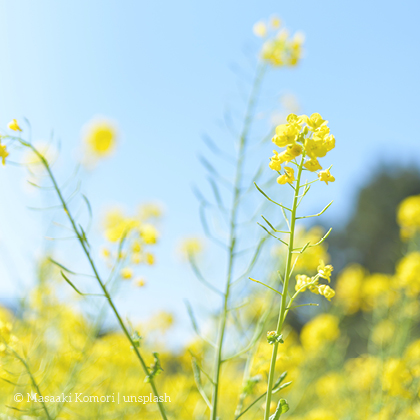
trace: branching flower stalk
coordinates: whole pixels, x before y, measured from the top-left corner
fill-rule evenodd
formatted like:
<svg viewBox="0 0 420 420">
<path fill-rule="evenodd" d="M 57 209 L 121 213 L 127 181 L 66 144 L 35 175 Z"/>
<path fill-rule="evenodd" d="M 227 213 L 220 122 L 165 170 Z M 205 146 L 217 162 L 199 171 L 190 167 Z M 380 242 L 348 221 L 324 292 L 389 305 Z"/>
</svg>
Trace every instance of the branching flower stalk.
<svg viewBox="0 0 420 420">
<path fill-rule="evenodd" d="M 200 215 L 205 233 L 210 239 L 227 250 L 227 264 L 225 286 L 223 292 L 217 289 L 204 279 L 196 265 L 192 264 L 198 279 L 209 288 L 222 296 L 223 302 L 218 324 L 216 343 L 210 343 L 215 349 L 215 354 L 210 384 L 212 391 L 212 398 L 203 397 L 206 403 L 210 400 L 210 420 L 216 420 L 218 413 L 220 379 L 221 367 L 223 363 L 249 351 L 257 342 L 261 335 L 257 330 L 251 342 L 233 356 L 224 358 L 223 351 L 231 294 L 231 286 L 238 281 L 246 277 L 257 261 L 267 236 L 261 239 L 244 273 L 236 278 L 235 269 L 238 256 L 242 251 L 238 250 L 239 246 L 239 225 L 238 216 L 241 206 L 240 202 L 251 189 L 244 185 L 244 166 L 249 134 L 254 118 L 255 105 L 260 89 L 262 80 L 267 67 L 294 67 L 300 61 L 303 38 L 299 33 L 291 38 L 286 30 L 280 28 L 280 21 L 276 18 L 272 18 L 270 22 L 257 24 L 257 30 L 254 26 L 254 34 L 265 39 L 260 54 L 260 58 L 248 101 L 246 106 L 245 115 L 238 139 L 238 148 L 235 163 L 235 172 L 233 184 L 220 176 L 210 163 L 204 158 L 202 162 L 210 174 L 210 181 L 217 203 L 216 207 L 223 216 L 228 225 L 228 238 L 226 243 L 213 236 L 208 227 L 204 212 L 204 208 L 208 206 L 214 207 L 205 198 L 200 197 L 202 204 Z M 225 207 L 218 189 L 218 183 L 225 185 L 232 191 L 231 206 Z M 218 155 L 226 155 L 212 143 L 209 148 Z M 190 309 L 189 310 L 194 329 L 198 330 Z M 257 176 L 262 173 L 259 169 Z M 233 160 L 228 155 L 229 161 Z"/>
<path fill-rule="evenodd" d="M 234 266 L 236 246 L 237 228 L 237 216 L 239 203 L 241 196 L 241 188 L 243 179 L 243 170 L 245 151 L 248 135 L 252 121 L 255 104 L 266 67 L 263 62 L 258 68 L 249 99 L 245 115 L 243 128 L 240 137 L 235 177 L 230 220 L 228 250 L 228 262 L 226 280 L 226 284 L 223 299 L 223 308 L 221 316 L 216 345 L 216 355 L 214 363 L 213 376 L 213 388 L 211 410 L 210 416 L 211 420 L 217 420 L 217 409 L 219 393 L 219 387 L 220 373 L 222 362 L 222 353 L 227 319 L 229 298 Z"/>
<path fill-rule="evenodd" d="M 261 225 L 268 233 L 287 247 L 286 261 L 282 292 L 279 292 L 271 287 L 257 280 L 250 279 L 265 286 L 281 295 L 281 299 L 276 330 L 268 333 L 267 338 L 268 342 L 273 345 L 266 396 L 266 404 L 264 420 L 269 420 L 272 397 L 276 363 L 279 345 L 283 344 L 282 331 L 287 314 L 292 309 L 302 306 L 316 304 L 309 304 L 292 306 L 300 293 L 308 289 L 313 293 L 322 295 L 329 300 L 336 294 L 327 284 L 319 284 L 320 279 L 330 280 L 332 266 L 326 265 L 321 261 L 317 273 L 313 278 L 303 275 L 296 275 L 295 293 L 291 296 L 289 290 L 290 280 L 298 259 L 308 248 L 320 245 L 327 237 L 331 231 L 331 228 L 318 243 L 312 244 L 308 242 L 302 246 L 295 247 L 296 220 L 319 216 L 325 212 L 333 202 L 329 203 L 319 214 L 307 216 L 297 216 L 298 206 L 309 191 L 313 183 L 320 180 L 326 183 L 335 181 L 329 170 L 323 170 L 318 160 L 335 147 L 335 138 L 330 134 L 327 122 L 318 114 L 313 114 L 309 117 L 303 115 L 298 117 L 294 114 L 290 114 L 287 119 L 287 124 L 279 125 L 276 129 L 276 133 L 272 141 L 278 146 L 287 148 L 281 153 L 275 151 L 269 165 L 272 170 L 278 172 L 277 182 L 281 185 L 289 184 L 294 191 L 292 203 L 290 208 L 273 200 L 260 188 L 256 185 L 258 190 L 271 202 L 280 207 L 289 231 L 278 231 L 266 218 L 262 217 L 270 228 Z M 302 183 L 302 171 L 317 172 L 318 178 L 313 181 Z M 297 175 L 292 167 L 284 166 L 282 174 L 281 170 L 284 163 L 291 163 L 297 167 Z M 275 234 L 286 234 L 288 242 Z M 296 160 L 300 156 L 299 162 Z M 286 212 L 290 213 L 289 217 Z"/>
<path fill-rule="evenodd" d="M 49 177 L 53 185 L 53 188 L 57 195 L 61 205 L 67 217 L 85 255 L 96 279 L 103 293 L 102 297 L 105 297 L 123 332 L 130 344 L 146 376 L 147 381 L 150 385 L 156 399 L 161 418 L 164 420 L 168 419 L 165 408 L 161 401 L 160 396 L 155 383 L 153 373 L 146 364 L 139 350 L 139 344 L 131 335 L 112 299 L 111 295 L 105 283 L 102 279 L 94 262 L 89 249 L 89 243 L 84 230 L 81 225 L 78 226 L 72 214 L 52 171 L 47 159 L 30 143 L 25 141 L 20 137 L 6 136 L 11 139 L 19 141 L 24 146 L 30 148 L 40 161 L 46 170 Z M 80 292 L 66 276 L 61 270 L 62 277 L 80 294 L 84 296 L 84 293 Z"/>
</svg>

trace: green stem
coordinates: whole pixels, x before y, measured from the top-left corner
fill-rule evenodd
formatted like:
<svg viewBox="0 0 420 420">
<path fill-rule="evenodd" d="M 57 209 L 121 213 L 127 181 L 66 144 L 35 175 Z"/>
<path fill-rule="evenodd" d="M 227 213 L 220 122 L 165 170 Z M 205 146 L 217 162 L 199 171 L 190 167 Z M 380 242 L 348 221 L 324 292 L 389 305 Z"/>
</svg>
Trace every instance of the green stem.
<svg viewBox="0 0 420 420">
<path fill-rule="evenodd" d="M 59 199 L 76 235 L 83 250 L 87 258 L 95 277 L 99 284 L 114 314 L 115 315 L 122 330 L 128 340 L 138 359 L 146 376 L 149 376 L 149 370 L 138 348 L 134 342 L 117 309 L 114 304 L 112 299 L 106 287 L 99 274 L 95 264 L 91 256 L 84 237 L 79 231 L 59 187 L 46 159 L 31 145 L 31 144 L 21 141 L 24 145 L 29 146 L 40 159 L 45 167 L 52 182 Z M 153 392 L 157 398 L 158 402 L 157 402 L 160 413 L 163 420 L 167 420 L 167 416 L 163 405 L 160 401 L 158 392 L 152 377 L 149 382 Z"/>
<path fill-rule="evenodd" d="M 284 282 L 280 306 L 276 334 L 281 333 L 288 305 L 287 304 L 287 294 L 289 282 L 291 274 L 290 270 L 292 261 L 294 245 L 294 239 L 296 216 L 301 177 L 305 155 L 303 153 L 299 166 L 295 188 L 290 223 L 290 232 L 288 250 L 285 271 L 284 278 Z M 273 346 L 272 355 L 270 365 L 269 376 L 267 390 L 264 420 L 269 420 L 272 395 L 272 390 L 274 379 L 276 362 L 279 342 L 276 342 Z"/>
<path fill-rule="evenodd" d="M 36 381 L 26 361 L 12 348 L 6 344 L 7 347 L 21 363 L 22 363 L 30 378 L 33 386 L 37 392 L 37 393 L 42 401 L 41 402 L 43 408 L 45 412 L 46 416 L 48 420 L 52 420 L 52 419 L 46 405 L 44 401 L 43 402 L 42 394 Z"/>
<path fill-rule="evenodd" d="M 260 63 L 252 88 L 245 115 L 243 129 L 240 138 L 236 171 L 232 204 L 232 208 L 230 217 L 229 248 L 229 257 L 228 262 L 226 284 L 223 303 L 223 310 L 219 325 L 213 374 L 213 384 L 212 401 L 210 413 L 210 420 L 217 420 L 217 408 L 218 402 L 220 373 L 222 361 L 222 350 L 225 333 L 227 319 L 229 296 L 234 264 L 234 260 L 236 237 L 238 205 L 240 197 L 243 172 L 243 165 L 248 134 L 253 118 L 253 112 L 261 83 L 265 69 L 265 65 Z"/>
</svg>

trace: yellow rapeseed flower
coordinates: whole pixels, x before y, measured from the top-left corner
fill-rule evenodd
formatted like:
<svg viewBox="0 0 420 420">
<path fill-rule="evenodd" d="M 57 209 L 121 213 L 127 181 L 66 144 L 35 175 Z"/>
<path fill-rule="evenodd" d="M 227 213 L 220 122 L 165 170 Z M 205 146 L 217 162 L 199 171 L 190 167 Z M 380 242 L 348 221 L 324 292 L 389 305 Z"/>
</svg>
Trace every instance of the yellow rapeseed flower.
<svg viewBox="0 0 420 420">
<path fill-rule="evenodd" d="M 145 260 L 148 265 L 153 265 L 155 263 L 155 259 L 154 255 L 150 253 L 146 253 L 145 256 Z"/>
<path fill-rule="evenodd" d="M 397 211 L 397 221 L 401 228 L 401 235 L 402 239 L 408 239 L 414 236 L 420 232 L 420 194 L 415 196 L 411 196 L 403 200 L 400 204 Z"/>
<path fill-rule="evenodd" d="M 327 282 L 330 282 L 331 276 L 333 270 L 333 266 L 331 265 L 325 265 L 324 261 L 322 260 L 321 259 L 320 264 L 317 269 L 320 277 L 325 279 L 329 281 Z"/>
<path fill-rule="evenodd" d="M 354 314 L 360 309 L 362 301 L 361 293 L 363 282 L 367 272 L 358 264 L 352 264 L 347 267 L 338 275 L 336 287 L 337 296 L 336 298 L 336 302 L 341 309 L 347 314 Z"/>
<path fill-rule="evenodd" d="M 5 165 L 6 161 L 6 159 L 9 155 L 6 145 L 4 145 L 0 144 L 0 157 L 2 160 L 2 164 Z"/>
<path fill-rule="evenodd" d="M 262 21 L 258 21 L 260 22 L 256 22 L 253 27 L 253 32 L 256 36 L 261 37 L 265 37 L 267 34 L 267 28 L 266 24 Z"/>
<path fill-rule="evenodd" d="M 395 330 L 395 325 L 392 321 L 388 319 L 384 319 L 375 326 L 372 332 L 372 341 L 378 345 L 382 345 L 386 344 L 390 342 L 394 336 Z"/>
<path fill-rule="evenodd" d="M 418 296 L 420 293 L 420 252 L 416 251 L 408 254 L 398 262 L 396 269 L 396 275 L 398 279 L 398 285 L 406 289 L 407 293 L 412 296 Z"/>
<path fill-rule="evenodd" d="M 148 224 L 144 224 L 140 226 L 140 235 L 146 244 L 154 244 L 157 242 L 158 236 L 158 232 L 154 225 Z"/>
<path fill-rule="evenodd" d="M 324 181 L 328 186 L 328 182 L 334 182 L 335 180 L 335 179 L 331 174 L 329 170 L 329 169 L 325 170 L 324 170 L 320 172 L 319 171 L 318 177 L 320 181 Z"/>
<path fill-rule="evenodd" d="M 22 131 L 22 130 L 19 125 L 16 119 L 14 119 L 8 123 L 8 128 L 14 131 Z"/>
<path fill-rule="evenodd" d="M 330 286 L 326 285 L 323 284 L 323 285 L 318 286 L 318 290 L 320 295 L 324 296 L 326 299 L 330 301 L 332 297 L 336 296 L 335 295 L 335 292 Z"/>
<path fill-rule="evenodd" d="M 279 28 L 281 24 L 281 20 L 276 16 L 272 16 L 270 19 L 270 24 L 273 29 L 277 29 Z"/>
<path fill-rule="evenodd" d="M 121 278 L 127 280 L 132 278 L 133 276 L 133 272 L 131 268 L 127 267 L 123 268 L 122 268 L 120 272 Z"/>
<path fill-rule="evenodd" d="M 325 313 L 319 315 L 307 323 L 303 328 L 301 334 L 301 342 L 305 350 L 316 350 L 338 338 L 340 334 L 339 325 L 339 320 L 336 316 Z"/>
<path fill-rule="evenodd" d="M 146 280 L 145 282 L 144 278 L 140 278 L 135 281 L 135 285 L 138 287 L 144 287 L 146 284 Z"/>
<path fill-rule="evenodd" d="M 314 282 L 314 280 L 312 277 L 308 277 L 307 275 L 302 274 L 300 275 L 296 275 L 296 281 L 295 290 L 303 292 L 307 290 L 307 286 L 311 287 L 315 286 L 316 283 L 313 284 L 315 285 L 309 286 L 310 283 Z"/>
<path fill-rule="evenodd" d="M 315 158 L 311 158 L 310 160 L 306 161 L 304 165 L 303 166 L 307 169 L 312 172 L 314 172 L 318 170 L 322 170 L 322 166 L 320 165 L 318 160 Z"/>
<path fill-rule="evenodd" d="M 87 124 L 84 131 L 84 141 L 89 153 L 96 158 L 102 158 L 111 154 L 115 148 L 117 140 L 117 129 L 114 123 L 109 120 L 103 119 L 94 119 Z"/>
<path fill-rule="evenodd" d="M 180 247 L 181 254 L 185 257 L 188 258 L 192 256 L 196 256 L 203 251 L 203 244 L 201 239 L 196 237 L 188 237 L 190 238 L 186 238 L 181 242 Z"/>
<path fill-rule="evenodd" d="M 295 180 L 293 168 L 288 167 L 284 167 L 284 169 L 285 173 L 277 178 L 277 183 L 278 183 L 283 185 L 287 183 L 291 183 Z"/>
</svg>

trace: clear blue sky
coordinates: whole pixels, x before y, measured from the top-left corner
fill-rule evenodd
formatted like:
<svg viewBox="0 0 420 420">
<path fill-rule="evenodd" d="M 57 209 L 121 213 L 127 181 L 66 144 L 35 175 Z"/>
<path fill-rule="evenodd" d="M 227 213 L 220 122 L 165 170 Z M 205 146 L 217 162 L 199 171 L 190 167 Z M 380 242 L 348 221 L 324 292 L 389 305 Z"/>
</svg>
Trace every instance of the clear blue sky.
<svg viewBox="0 0 420 420">
<path fill-rule="evenodd" d="M 194 301 L 203 289 L 191 285 L 192 277 L 187 268 L 177 261 L 174 249 L 180 237 L 201 232 L 197 203 L 191 191 L 191 184 L 204 182 L 203 171 L 196 154 L 206 150 L 199 137 L 205 132 L 216 132 L 218 122 L 227 106 L 232 105 L 240 110 L 235 74 L 229 68 L 234 64 L 245 63 L 243 49 L 258 48 L 251 29 L 254 22 L 276 12 L 291 31 L 301 30 L 306 34 L 305 56 L 297 70 L 277 70 L 268 76 L 262 98 L 276 98 L 283 93 L 295 93 L 304 113 L 320 112 L 329 122 L 338 144 L 331 157 L 337 182 L 320 192 L 320 202 L 335 198 L 335 206 L 331 212 L 331 223 L 338 223 L 350 213 L 354 195 L 381 160 L 392 166 L 398 162 L 420 164 L 420 142 L 416 134 L 419 111 L 420 86 L 418 81 L 420 32 L 418 27 L 419 1 L 357 1 L 242 2 L 144 1 L 2 1 L 0 5 L 0 124 L 3 128 L 11 118 L 28 118 L 32 123 L 35 140 L 48 138 L 52 129 L 61 140 L 69 171 L 79 144 L 81 126 L 96 114 L 117 119 L 121 130 L 121 143 L 115 157 L 99 165 L 90 177 L 84 190 L 90 198 L 97 213 L 107 204 L 122 203 L 132 210 L 140 202 L 156 200 L 165 204 L 162 243 L 158 252 L 158 266 L 148 273 L 149 287 L 133 295 L 130 290 L 124 290 L 119 304 L 126 304 L 131 315 L 144 317 L 158 306 L 174 311 L 185 322 L 182 298 L 187 297 Z M 31 285 L 31 265 L 41 250 L 40 236 L 45 235 L 45 217 L 25 209 L 33 203 L 18 169 L 0 168 L 0 249 L 6 259 L 16 265 L 15 276 Z M 4 265 L 0 270 L 3 295 L 11 298 L 22 292 Z"/>
</svg>

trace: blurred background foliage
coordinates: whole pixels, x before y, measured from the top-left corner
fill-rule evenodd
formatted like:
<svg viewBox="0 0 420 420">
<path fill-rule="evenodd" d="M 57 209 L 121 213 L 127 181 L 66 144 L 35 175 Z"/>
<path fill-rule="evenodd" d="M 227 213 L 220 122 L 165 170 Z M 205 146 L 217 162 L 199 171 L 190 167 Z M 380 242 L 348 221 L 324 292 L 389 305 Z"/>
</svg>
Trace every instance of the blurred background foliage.
<svg viewBox="0 0 420 420">
<path fill-rule="evenodd" d="M 390 164 L 377 164 L 376 168 L 366 184 L 357 192 L 349 219 L 344 222 L 342 228 L 335 229 L 328 238 L 329 248 L 335 266 L 338 270 L 351 262 L 356 262 L 366 267 L 369 271 L 389 274 L 393 272 L 396 262 L 402 257 L 406 247 L 404 243 L 400 241 L 400 230 L 396 220 L 397 209 L 402 200 L 408 196 L 420 194 L 420 172 L 417 166 L 406 167 L 395 165 L 390 168 Z"/>
</svg>

